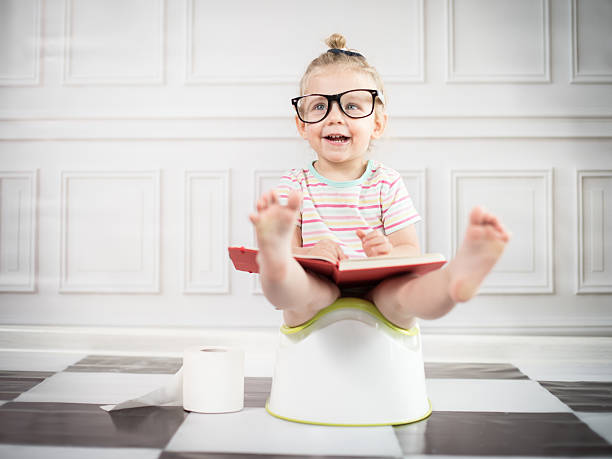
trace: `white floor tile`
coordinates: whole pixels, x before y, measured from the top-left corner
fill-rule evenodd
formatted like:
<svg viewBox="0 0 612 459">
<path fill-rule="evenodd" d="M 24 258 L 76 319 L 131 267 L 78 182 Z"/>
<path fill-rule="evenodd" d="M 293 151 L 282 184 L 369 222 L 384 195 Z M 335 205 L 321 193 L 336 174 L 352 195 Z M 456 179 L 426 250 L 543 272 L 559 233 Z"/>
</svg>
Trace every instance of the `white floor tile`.
<svg viewBox="0 0 612 459">
<path fill-rule="evenodd" d="M 33 388 L 19 396 L 15 401 L 26 402 L 49 402 L 72 403 L 114 404 L 143 395 L 164 385 L 174 375 L 160 374 L 96 373 L 79 373 L 63 372 L 55 374 Z"/>
<path fill-rule="evenodd" d="M 470 411 L 493 412 L 571 412 L 570 408 L 563 403 L 536 382 L 525 380 L 479 380 L 457 379 L 427 379 L 427 385 L 428 395 L 434 411 Z"/>
<path fill-rule="evenodd" d="M 608 363 L 604 364 L 600 362 L 581 362 L 574 361 L 570 362 L 530 362 L 516 363 L 515 365 L 532 380 L 545 381 L 612 381 L 612 364 Z"/>
<path fill-rule="evenodd" d="M 2 351 L 0 354 L 0 369 L 10 371 L 62 371 L 67 367 L 77 362 L 86 356 L 85 354 L 60 353 L 44 352 L 10 351 Z"/>
<path fill-rule="evenodd" d="M 475 456 L 463 455 L 459 456 L 455 455 L 408 455 L 404 458 L 411 459 L 551 459 L 550 456 L 510 456 L 506 455 L 496 456 Z M 570 456 L 574 459 L 579 459 L 584 456 Z M 593 456 L 586 456 L 583 458 L 587 458 L 591 459 Z M 559 457 L 559 459 L 567 459 L 564 457 Z"/>
<path fill-rule="evenodd" d="M 401 456 L 401 450 L 392 427 L 337 427 L 308 425 L 281 420 L 270 415 L 262 408 L 246 408 L 239 412 L 222 414 L 206 414 L 190 413 L 165 449 L 172 451 L 198 451 L 271 454 L 339 455 L 354 456 Z"/>
<path fill-rule="evenodd" d="M 575 413 L 578 418 L 584 422 L 594 431 L 609 442 L 612 443 L 612 413 L 602 413 L 580 412 Z"/>
<path fill-rule="evenodd" d="M 154 449 L 126 448 L 94 448 L 72 447 L 35 446 L 25 445 L 10 445 L 0 444 L 0 457 L 4 459 L 38 459 L 42 458 L 49 459 L 81 459 L 85 458 L 90 459 L 155 459 L 160 455 L 160 450 Z"/>
</svg>

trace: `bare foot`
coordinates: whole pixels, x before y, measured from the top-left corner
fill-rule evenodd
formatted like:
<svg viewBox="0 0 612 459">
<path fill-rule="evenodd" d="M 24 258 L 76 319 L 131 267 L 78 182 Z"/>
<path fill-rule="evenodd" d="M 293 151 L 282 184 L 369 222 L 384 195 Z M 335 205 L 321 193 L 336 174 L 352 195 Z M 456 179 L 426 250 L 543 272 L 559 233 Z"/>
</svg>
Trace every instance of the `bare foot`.
<svg viewBox="0 0 612 459">
<path fill-rule="evenodd" d="M 282 279 L 286 272 L 288 262 L 292 259 L 291 248 L 291 240 L 293 235 L 302 198 L 300 192 L 292 191 L 289 195 L 286 207 L 280 204 L 274 191 L 269 191 L 261 196 L 256 204 L 257 212 L 248 216 L 255 227 L 259 251 L 257 261 L 261 272 L 265 272 L 269 279 Z"/>
<path fill-rule="evenodd" d="M 486 212 L 481 207 L 475 207 L 470 214 L 470 222 L 465 234 L 464 240 L 455 257 L 449 265 L 449 271 L 451 277 L 449 295 L 454 302 L 465 302 L 474 296 L 483 280 L 501 256 L 510 236 L 495 216 Z"/>
</svg>

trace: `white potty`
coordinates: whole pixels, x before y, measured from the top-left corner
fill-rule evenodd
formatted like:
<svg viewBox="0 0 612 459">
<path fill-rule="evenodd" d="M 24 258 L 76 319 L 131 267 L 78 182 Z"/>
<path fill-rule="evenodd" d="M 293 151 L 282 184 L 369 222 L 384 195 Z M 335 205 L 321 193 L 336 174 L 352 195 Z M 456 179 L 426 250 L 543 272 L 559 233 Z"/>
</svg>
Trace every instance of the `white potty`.
<svg viewBox="0 0 612 459">
<path fill-rule="evenodd" d="M 431 406 L 427 397 L 420 334 L 418 325 L 408 330 L 397 327 L 390 323 L 371 302 L 357 298 L 340 298 L 303 325 L 293 328 L 282 326 L 270 396 L 266 404 L 267 411 L 274 416 L 291 421 L 311 424 L 353 426 L 396 425 L 419 421 L 431 415 Z"/>
</svg>

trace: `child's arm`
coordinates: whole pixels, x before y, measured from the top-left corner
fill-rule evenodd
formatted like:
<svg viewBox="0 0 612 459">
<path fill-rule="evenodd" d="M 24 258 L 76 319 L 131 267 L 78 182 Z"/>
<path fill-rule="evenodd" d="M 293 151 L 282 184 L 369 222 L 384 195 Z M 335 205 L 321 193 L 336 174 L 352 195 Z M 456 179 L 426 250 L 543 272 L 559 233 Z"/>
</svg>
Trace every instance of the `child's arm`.
<svg viewBox="0 0 612 459">
<path fill-rule="evenodd" d="M 365 252 L 367 256 L 379 256 L 383 255 L 396 256 L 417 256 L 421 254 L 418 239 L 414 225 L 410 226 L 394 232 L 387 236 L 376 230 L 368 233 L 358 229 L 357 234 L 360 238 Z"/>
</svg>

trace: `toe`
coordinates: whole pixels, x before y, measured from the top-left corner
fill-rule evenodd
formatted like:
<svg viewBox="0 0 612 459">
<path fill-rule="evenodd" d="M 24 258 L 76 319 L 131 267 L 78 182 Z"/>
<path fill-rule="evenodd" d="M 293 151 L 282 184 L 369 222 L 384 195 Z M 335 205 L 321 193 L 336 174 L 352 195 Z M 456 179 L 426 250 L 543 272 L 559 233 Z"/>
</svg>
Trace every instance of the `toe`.
<svg viewBox="0 0 612 459">
<path fill-rule="evenodd" d="M 298 210 L 301 204 L 302 200 L 302 194 L 298 191 L 291 191 L 289 194 L 287 204 L 288 207 L 293 210 Z"/>
<path fill-rule="evenodd" d="M 476 206 L 471 210 L 470 215 L 470 223 L 475 225 L 479 225 L 482 224 L 484 212 L 483 208 L 480 206 Z"/>
</svg>

